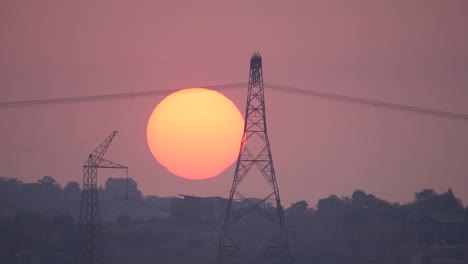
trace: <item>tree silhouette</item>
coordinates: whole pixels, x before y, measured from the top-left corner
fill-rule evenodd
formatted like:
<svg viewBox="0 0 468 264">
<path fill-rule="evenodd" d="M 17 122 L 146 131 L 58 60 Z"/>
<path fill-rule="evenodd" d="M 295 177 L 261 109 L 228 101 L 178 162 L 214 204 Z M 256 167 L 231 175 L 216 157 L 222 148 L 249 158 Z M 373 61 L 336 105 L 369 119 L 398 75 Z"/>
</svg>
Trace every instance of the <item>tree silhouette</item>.
<svg viewBox="0 0 468 264">
<path fill-rule="evenodd" d="M 307 211 L 308 207 L 308 203 L 305 200 L 301 200 L 294 203 L 286 210 L 289 212 L 303 212 Z"/>
<path fill-rule="evenodd" d="M 462 204 L 460 200 L 454 196 L 453 192 L 450 187 L 447 192 L 440 194 L 436 193 L 433 189 L 426 189 L 422 191 L 415 194 L 415 200 L 412 205 L 417 209 L 425 211 L 451 212 L 456 213 L 461 213 L 464 209 Z"/>
</svg>

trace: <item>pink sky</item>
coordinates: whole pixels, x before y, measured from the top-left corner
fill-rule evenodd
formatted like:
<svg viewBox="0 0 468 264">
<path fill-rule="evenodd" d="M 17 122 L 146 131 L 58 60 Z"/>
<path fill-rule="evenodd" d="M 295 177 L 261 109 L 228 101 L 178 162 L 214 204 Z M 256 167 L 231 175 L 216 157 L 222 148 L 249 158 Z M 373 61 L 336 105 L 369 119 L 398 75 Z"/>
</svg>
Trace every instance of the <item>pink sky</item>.
<svg viewBox="0 0 468 264">
<path fill-rule="evenodd" d="M 250 56 L 255 50 L 262 53 L 265 82 L 468 114 L 468 2 L 463 0 L 335 1 L 170 1 L 163 3 L 152 1 L 25 1 L 8 0 L 0 2 L 0 102 L 190 87 L 247 82 Z M 303 198 L 315 205 L 317 199 L 333 194 L 346 195 L 359 188 L 388 200 L 411 201 L 414 192 L 427 188 L 443 191 L 450 187 L 467 203 L 468 155 L 468 123 L 293 95 L 266 90 L 269 133 L 281 195 L 286 204 Z M 227 196 L 233 176 L 232 167 L 215 179 L 193 182 L 176 178 L 154 161 L 145 139 L 147 119 L 162 97 L 0 110 L 2 129 L 0 163 L 3 177 L 15 177 L 27 182 L 49 175 L 64 183 L 72 180 L 81 182 L 81 167 L 88 154 L 114 129 L 122 135 L 111 146 L 107 158 L 130 167 L 130 176 L 137 180 L 144 194 L 171 195 L 180 193 L 206 196 L 215 195 Z M 224 92 L 243 112 L 247 89 Z M 100 183 L 110 176 L 125 176 L 118 172 L 102 171 Z"/>
</svg>

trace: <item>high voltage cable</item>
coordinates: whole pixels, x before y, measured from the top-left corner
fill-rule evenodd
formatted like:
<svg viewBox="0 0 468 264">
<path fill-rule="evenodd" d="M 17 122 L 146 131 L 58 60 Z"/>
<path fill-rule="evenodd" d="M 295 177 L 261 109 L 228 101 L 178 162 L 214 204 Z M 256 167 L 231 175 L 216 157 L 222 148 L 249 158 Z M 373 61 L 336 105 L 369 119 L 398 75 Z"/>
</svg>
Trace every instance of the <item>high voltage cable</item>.
<svg viewBox="0 0 468 264">
<path fill-rule="evenodd" d="M 442 111 L 429 108 L 425 108 L 387 102 L 363 98 L 330 93 L 276 84 L 265 83 L 265 87 L 277 91 L 304 96 L 311 96 L 329 100 L 360 104 L 376 108 L 378 107 L 387 109 L 414 113 L 453 120 L 468 121 L 468 115 L 454 112 Z M 127 99 L 154 96 L 158 96 L 167 95 L 181 89 L 168 89 L 166 90 L 149 91 L 129 93 L 121 93 L 100 95 L 76 97 L 71 97 L 47 99 L 4 102 L 0 104 L 0 109 L 19 108 L 46 105 L 74 103 L 104 101 L 122 99 Z M 202 87 L 218 91 L 246 87 L 248 83 L 235 83 L 233 84 L 207 86 Z"/>
<path fill-rule="evenodd" d="M 104 63 L 82 64 L 60 65 L 44 65 L 40 66 L 18 67 L 8 67 L 0 68 L 0 74 L 5 73 L 18 73 L 41 72 L 81 71 L 88 71 L 101 69 L 120 68 L 126 67 L 125 68 L 142 66 L 155 65 L 179 63 L 210 61 L 229 59 L 238 60 L 250 56 L 249 54 L 237 53 L 231 53 L 233 54 L 214 56 L 215 55 L 195 57 L 185 57 L 179 58 L 175 57 L 169 58 L 149 59 L 141 60 L 130 60 L 114 62 Z"/>
<path fill-rule="evenodd" d="M 157 90 L 140 92 L 128 93 L 121 93 L 98 95 L 90 96 L 70 97 L 47 99 L 32 100 L 18 101 L 6 102 L 0 103 L 0 109 L 27 107 L 46 105 L 61 104 L 71 103 L 90 102 L 103 101 L 121 99 L 128 99 L 142 97 L 156 96 L 167 95 L 182 89 L 167 89 L 165 90 Z M 231 89 L 243 87 L 247 87 L 247 83 L 235 83 L 233 84 L 218 85 L 208 86 L 201 86 L 201 87 L 210 89 L 218 91 Z"/>
<path fill-rule="evenodd" d="M 102 139 L 102 137 L 97 137 L 95 138 L 87 139 L 77 140 L 66 142 L 53 144 L 47 145 L 32 146 L 28 147 L 23 147 L 4 151 L 0 151 L 0 155 L 15 152 L 29 151 L 33 151 L 45 148 L 51 148 L 74 144 L 79 144 L 87 142 L 91 142 L 96 140 L 98 139 Z"/>
<path fill-rule="evenodd" d="M 29 210 L 19 207 L 16 206 L 10 203 L 2 201 L 0 201 L 0 206 L 2 206 L 11 210 L 20 212 L 24 214 L 30 214 L 33 213 Z"/>
<path fill-rule="evenodd" d="M 303 181 L 313 182 L 319 184 L 332 186 L 349 189 L 362 190 L 374 194 L 382 196 L 403 198 L 407 199 L 409 198 L 413 199 L 413 196 L 409 195 L 381 192 L 366 188 L 361 188 L 357 186 L 346 184 L 341 184 L 329 182 L 326 182 L 314 179 L 301 177 L 297 176 L 289 176 L 290 178 L 297 179 Z M 155 176 L 159 178 L 159 180 L 169 181 L 176 180 L 182 184 L 189 184 L 198 188 L 203 188 L 212 190 L 213 188 L 211 187 L 204 186 L 203 184 L 198 184 L 192 181 L 185 181 L 178 177 L 170 177 L 174 179 L 167 178 L 160 175 L 153 175 L 152 173 L 133 170 L 131 170 L 131 174 L 135 176 L 151 177 Z M 131 143 L 134 147 L 141 144 L 136 140 L 127 136 L 122 135 L 121 133 L 116 136 L 121 139 L 125 139 L 129 143 Z M 220 188 L 215 188 L 216 189 L 225 193 L 229 191 L 228 189 Z M 297 201 L 282 199 L 287 202 L 293 203 Z"/>
<path fill-rule="evenodd" d="M 113 204 L 120 203 L 127 201 L 145 207 L 162 212 L 168 213 L 177 218 L 191 222 L 204 225 L 211 226 L 219 230 L 222 226 L 221 224 L 205 221 L 198 219 L 175 214 L 173 209 L 166 208 L 131 196 L 123 196 L 121 197 L 115 198 L 99 202 L 99 206 L 109 205 Z M 69 212 L 79 210 L 79 207 L 61 208 L 47 210 L 38 212 L 28 211 L 5 202 L 1 202 L 0 205 L 4 204 L 11 208 L 21 209 L 21 213 L 20 216 L 38 217 L 42 216 L 55 215 Z M 259 240 L 266 240 L 266 238 L 258 234 L 253 233 L 245 230 L 239 229 L 235 229 L 235 232 L 251 237 L 253 237 Z M 0 218 L 0 223 L 5 222 L 10 222 L 15 221 L 16 217 L 8 217 L 6 218 Z"/>
<path fill-rule="evenodd" d="M 290 176 L 290 178 L 297 179 L 303 181 L 312 182 L 324 185 L 334 186 L 343 189 L 361 189 L 367 192 L 378 195 L 383 196 L 389 197 L 410 198 L 414 198 L 410 195 L 407 195 L 394 193 L 390 193 L 375 191 L 375 189 L 361 188 L 358 186 L 334 183 L 330 182 L 326 182 L 319 180 L 310 178 L 306 178 L 298 176 Z M 47 145 L 36 146 L 30 147 L 25 147 L 22 149 L 11 150 L 11 151 L 0 152 L 0 155 L 11 152 L 31 150 L 38 151 L 44 154 L 50 155 L 55 157 L 59 157 L 63 158 L 64 154 L 63 153 L 57 154 L 53 152 L 43 151 L 42 148 L 48 148 L 65 145 L 78 143 L 82 143 L 99 139 L 102 139 L 102 137 L 96 137 L 87 139 L 75 140 Z M 159 175 L 160 174 L 155 175 L 149 172 L 143 171 L 131 170 L 131 174 L 135 176 L 151 177 L 155 176 L 159 178 L 159 180 L 170 181 L 176 180 L 178 183 L 191 185 L 192 186 L 196 186 L 198 188 L 203 188 L 212 190 L 213 188 L 205 186 L 201 184 L 191 181 L 182 180 L 182 178 L 176 177 L 167 177 Z M 118 133 L 117 138 L 124 139 L 126 143 L 130 143 L 134 146 L 143 146 L 139 141 L 133 138 L 128 137 Z M 220 188 L 214 188 L 225 193 L 229 191 L 228 189 Z M 71 156 L 67 158 L 71 158 L 77 161 L 81 162 L 81 158 L 71 157 Z M 282 199 L 283 200 L 290 203 L 297 202 L 292 200 Z M 0 206 L 7 206 L 0 202 Z M 146 144 L 143 145 L 146 147 Z"/>
<path fill-rule="evenodd" d="M 143 207 L 146 207 L 157 211 L 169 213 L 176 218 L 190 222 L 195 224 L 199 224 L 212 227 L 216 229 L 220 229 L 223 225 L 218 223 L 205 221 L 200 219 L 179 215 L 175 215 L 173 209 L 165 208 L 159 205 L 136 198 L 129 196 L 124 196 L 120 197 L 102 201 L 98 204 L 101 206 L 121 203 L 127 201 Z M 66 213 L 80 209 L 77 207 L 73 207 L 71 208 L 65 208 L 55 209 L 37 212 L 23 212 L 18 216 L 38 217 L 50 215 L 54 215 L 64 213 Z M 249 231 L 241 229 L 235 228 L 232 231 L 238 234 L 255 239 L 269 242 L 270 240 L 263 236 L 259 234 Z M 9 218 L 0 218 L 0 223 L 7 223 L 15 221 L 16 219 L 14 216 Z M 361 258 L 357 258 L 351 255 L 345 257 L 354 257 L 352 258 L 357 259 L 366 260 Z M 313 250 L 320 252 L 319 250 L 315 249 Z M 300 248 L 295 248 L 296 251 Z"/>
<path fill-rule="evenodd" d="M 165 208 L 154 204 L 150 202 L 144 201 L 140 199 L 129 196 L 127 200 L 148 208 L 168 213 L 177 218 L 191 222 L 204 225 L 211 226 L 218 229 L 222 228 L 222 224 L 213 222 L 206 221 L 181 215 L 175 214 L 174 215 L 174 210 L 172 209 Z M 234 231 L 239 234 L 242 234 L 247 236 L 254 237 L 259 240 L 263 240 L 268 241 L 265 237 L 258 234 L 241 229 L 236 228 Z"/>
<path fill-rule="evenodd" d="M 377 107 L 406 112 L 411 112 L 419 114 L 455 120 L 468 121 L 468 115 L 452 112 L 443 111 L 427 108 L 418 107 L 407 105 L 392 103 L 381 101 L 362 98 L 329 93 L 305 89 L 288 86 L 265 83 L 265 87 L 282 92 L 296 94 L 305 96 L 309 96 L 320 97 L 320 98 L 351 103 L 355 103 L 373 107 Z"/>
<path fill-rule="evenodd" d="M 55 215 L 80 210 L 80 207 L 59 208 L 46 210 L 44 211 L 25 211 L 18 207 L 9 205 L 13 208 L 11 209 L 16 208 L 22 213 L 17 216 L 26 216 L 35 217 L 51 215 Z M 125 199 L 126 198 L 122 197 L 120 198 L 116 198 L 100 201 L 99 204 L 100 206 L 104 205 L 108 205 L 121 202 L 125 200 Z M 3 222 L 8 222 L 15 221 L 15 217 L 7 217 L 5 218 L 0 218 L 0 223 Z M 5 201 L 1 203 L 5 204 Z"/>
</svg>

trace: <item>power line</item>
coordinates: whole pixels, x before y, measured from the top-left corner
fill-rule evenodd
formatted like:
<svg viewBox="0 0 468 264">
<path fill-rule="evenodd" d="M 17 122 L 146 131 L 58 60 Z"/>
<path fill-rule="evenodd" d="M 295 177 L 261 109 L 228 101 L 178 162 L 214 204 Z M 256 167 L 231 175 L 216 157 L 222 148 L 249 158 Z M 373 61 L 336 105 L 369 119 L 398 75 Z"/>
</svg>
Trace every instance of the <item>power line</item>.
<svg viewBox="0 0 468 264">
<path fill-rule="evenodd" d="M 312 182 L 323 185 L 332 186 L 336 189 L 358 190 L 362 190 L 367 192 L 370 194 L 395 198 L 411 199 L 414 197 L 411 195 L 407 195 L 400 193 L 396 193 L 380 192 L 375 189 L 363 188 L 355 185 L 325 181 L 311 178 L 290 175 L 287 177 L 291 180 L 296 180 L 308 182 Z M 157 177 L 161 180 L 168 181 L 176 180 L 178 182 L 182 184 L 188 184 L 193 186 L 197 186 L 197 188 L 204 188 L 208 190 L 216 189 L 225 193 L 229 191 L 228 189 L 222 188 L 209 187 L 203 184 L 199 184 L 198 182 L 190 181 L 183 180 L 182 178 L 172 176 L 170 179 L 161 175 L 147 172 L 138 171 L 131 169 L 132 175 L 138 176 L 149 177 Z M 133 146 L 143 147 L 142 143 L 135 139 L 127 136 L 119 134 L 117 138 L 124 139 Z M 291 203 L 296 202 L 295 200 L 281 199 L 284 201 Z"/>
<path fill-rule="evenodd" d="M 187 222 L 194 224 L 198 224 L 213 228 L 218 231 L 222 228 L 221 224 L 214 222 L 205 221 L 201 219 L 182 215 L 178 214 L 174 214 L 174 210 L 137 198 L 130 196 L 123 196 L 121 197 L 105 200 L 100 201 L 99 205 L 102 206 L 106 205 L 119 204 L 126 202 L 132 203 L 139 206 L 145 207 L 149 209 L 167 213 L 174 217 Z M 43 211 L 34 212 L 30 211 L 11 205 L 14 209 L 23 210 L 19 216 L 38 217 L 61 214 L 79 210 L 79 207 L 61 208 L 54 209 Z M 234 228 L 232 231 L 238 234 L 244 236 L 261 241 L 269 241 L 267 238 L 256 233 L 250 232 L 244 229 Z M 10 223 L 16 221 L 16 217 L 9 217 L 5 218 L 0 218 L 0 223 Z M 295 251 L 300 249 L 296 247 L 293 247 Z M 315 249 L 313 250 L 317 252 L 321 252 L 319 250 Z M 4 202 L 0 203 L 6 204 L 10 205 L 11 204 Z M 345 256 L 348 257 L 354 257 L 352 256 Z M 295 229 L 293 226 L 293 230 Z"/>
<path fill-rule="evenodd" d="M 214 222 L 205 221 L 201 219 L 175 214 L 175 210 L 161 206 L 132 196 L 123 197 L 112 198 L 114 199 L 103 200 L 99 202 L 99 206 L 123 203 L 123 202 L 127 201 L 134 204 L 154 210 L 162 212 L 167 213 L 177 218 L 194 223 L 214 227 L 212 228 L 221 229 L 221 224 Z M 59 208 L 42 211 L 31 211 L 9 204 L 9 203 L 0 201 L 0 205 L 7 205 L 12 209 L 21 210 L 20 216 L 26 216 L 35 217 L 61 214 L 79 210 L 81 208 L 79 207 Z M 263 236 L 241 229 L 235 229 L 235 232 L 260 240 L 266 240 Z M 7 217 L 5 218 L 0 218 L 0 223 L 5 222 L 11 222 L 16 220 L 16 217 Z"/>
<path fill-rule="evenodd" d="M 56 215 L 80 210 L 80 207 L 57 208 L 43 211 L 32 211 L 24 209 L 6 202 L 0 202 L 0 205 L 8 205 L 11 209 L 16 210 L 22 214 L 17 215 L 20 216 L 30 216 L 32 217 L 37 216 L 41 216 Z M 124 196 L 119 198 L 116 198 L 105 200 L 100 201 L 99 204 L 101 206 L 113 204 L 121 202 L 125 200 Z M 5 218 L 0 218 L 0 223 L 3 222 L 11 222 L 16 220 L 16 217 L 7 217 Z"/>
<path fill-rule="evenodd" d="M 326 181 L 310 178 L 291 175 L 287 177 L 292 180 L 296 180 L 308 182 L 312 182 L 316 184 L 331 186 L 338 190 L 338 189 L 357 190 L 361 189 L 372 194 L 378 195 L 382 197 L 387 197 L 408 199 L 412 199 L 414 196 L 397 193 L 391 193 L 378 191 L 375 189 L 363 188 L 356 185 L 346 184 Z M 181 178 L 180 177 L 168 176 L 161 174 L 156 174 L 145 171 L 131 169 L 129 173 L 133 176 L 148 177 L 156 177 L 160 180 L 165 181 L 175 181 L 181 184 L 193 186 L 204 189 L 211 190 L 215 189 L 218 191 L 225 193 L 229 191 L 229 189 L 212 187 L 193 181 L 188 181 Z M 80 144 L 90 141 L 94 141 L 98 139 L 103 139 L 100 137 L 95 137 L 95 138 L 76 140 L 48 145 L 29 147 L 25 147 L 24 149 L 12 150 L 15 151 L 32 150 L 37 151 L 43 154 L 50 155 L 55 157 L 64 158 L 65 153 L 58 153 L 45 151 L 41 149 L 77 143 Z M 124 139 L 126 143 L 138 148 L 146 147 L 146 144 L 144 144 L 135 139 L 125 135 L 118 134 L 116 137 L 119 139 Z M 284 201 L 291 203 L 296 202 L 296 200 L 282 199 Z M 80 162 L 83 161 L 80 159 L 66 155 L 66 156 Z M 0 155 L 4 153 L 0 151 Z"/>
<path fill-rule="evenodd" d="M 440 118 L 463 121 L 468 121 L 468 115 L 454 112 L 443 111 L 434 109 L 413 106 L 387 102 L 358 97 L 342 95 L 338 94 L 300 88 L 290 86 L 265 83 L 265 87 L 276 91 L 304 96 L 318 97 L 324 99 L 349 103 L 354 103 L 376 108 L 383 108 L 391 110 L 414 113 Z M 0 109 L 7 109 L 60 104 L 105 101 L 123 99 L 128 99 L 155 96 L 159 96 L 168 95 L 180 89 L 167 89 L 165 90 L 158 90 L 128 93 L 120 93 L 86 96 L 31 100 L 4 102 L 0 103 Z M 219 91 L 247 87 L 247 83 L 235 83 L 230 84 L 206 86 L 201 87 Z"/>
<path fill-rule="evenodd" d="M 331 186 L 335 187 L 337 189 L 343 189 L 350 190 L 350 189 L 355 191 L 357 190 L 361 190 L 366 192 L 369 194 L 398 198 L 411 199 L 415 198 L 411 195 L 407 195 L 399 193 L 392 193 L 376 191 L 375 189 L 364 188 L 354 185 L 338 183 L 335 183 L 318 180 L 311 178 L 300 177 L 300 176 L 289 175 L 288 178 L 292 178 L 302 180 L 300 181 L 313 182 L 319 184 Z"/>
<path fill-rule="evenodd" d="M 80 144 L 82 143 L 95 141 L 98 139 L 102 139 L 101 137 L 97 137 L 95 138 L 77 140 L 66 142 L 58 143 L 47 145 L 31 146 L 27 147 L 21 146 L 20 148 L 3 151 L 0 151 L 0 155 L 4 154 L 8 154 L 14 152 L 32 151 L 36 151 L 40 149 L 47 148 L 52 148 L 59 147 L 67 145 L 76 144 Z"/>
<path fill-rule="evenodd" d="M 452 112 L 443 111 L 427 108 L 418 107 L 375 100 L 343 95 L 299 88 L 288 86 L 265 83 L 266 87 L 277 91 L 305 96 L 312 96 L 330 100 L 345 102 L 350 103 L 355 103 L 373 107 L 377 107 L 406 112 L 410 112 L 425 115 L 441 118 L 464 121 L 468 121 L 468 115 Z"/>
<path fill-rule="evenodd" d="M 11 210 L 20 212 L 24 214 L 28 214 L 33 213 L 29 210 L 25 209 L 21 207 L 16 206 L 8 202 L 2 201 L 0 201 L 0 206 L 4 207 Z"/>
<path fill-rule="evenodd" d="M 76 97 L 68 97 L 48 99 L 30 100 L 18 101 L 6 102 L 0 103 L 0 109 L 18 108 L 27 107 L 47 105 L 72 103 L 89 102 L 104 101 L 122 99 L 130 99 L 134 98 L 156 96 L 167 95 L 179 90 L 181 89 L 168 89 L 164 90 L 158 90 L 148 91 L 129 93 L 119 93 L 99 95 L 86 96 Z M 245 83 L 235 83 L 233 84 L 216 85 L 208 86 L 200 86 L 202 87 L 218 91 L 244 87 L 248 85 Z"/>
<path fill-rule="evenodd" d="M 139 60 L 129 60 L 112 62 L 98 63 L 76 64 L 48 65 L 27 66 L 19 67 L 6 67 L 0 68 L 0 74 L 5 73 L 9 74 L 14 73 L 19 73 L 23 74 L 26 73 L 37 72 L 41 73 L 46 72 L 59 72 L 82 71 L 88 71 L 104 69 L 136 67 L 140 66 L 145 67 L 153 65 L 162 65 L 178 63 L 194 63 L 210 61 L 229 60 L 239 60 L 250 55 L 240 53 L 231 53 L 233 54 L 219 55 L 215 55 L 192 57 L 176 57 L 158 58 Z"/>
<path fill-rule="evenodd" d="M 155 210 L 167 213 L 177 218 L 194 223 L 210 226 L 217 229 L 221 229 L 222 225 L 215 222 L 205 221 L 201 219 L 185 216 L 178 214 L 176 214 L 174 210 L 162 207 L 150 202 L 145 201 L 128 195 L 128 201 L 132 202 L 141 206 L 149 208 Z M 269 241 L 265 237 L 260 235 L 243 229 L 236 228 L 233 230 L 237 233 L 245 235 L 251 237 L 253 237 L 259 240 L 264 240 Z"/>
</svg>

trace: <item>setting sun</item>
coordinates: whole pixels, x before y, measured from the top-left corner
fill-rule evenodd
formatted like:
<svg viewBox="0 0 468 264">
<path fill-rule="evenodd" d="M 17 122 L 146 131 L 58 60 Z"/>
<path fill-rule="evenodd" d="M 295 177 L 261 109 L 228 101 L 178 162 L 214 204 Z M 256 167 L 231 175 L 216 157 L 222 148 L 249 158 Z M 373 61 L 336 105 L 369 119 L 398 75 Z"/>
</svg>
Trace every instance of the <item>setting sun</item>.
<svg viewBox="0 0 468 264">
<path fill-rule="evenodd" d="M 149 120 L 147 128 L 147 138 L 149 147 L 154 157 L 168 170 L 175 175 L 189 179 L 205 179 L 215 177 L 232 164 L 237 158 L 243 132 L 244 120 L 237 107 L 226 97 L 218 92 L 202 88 L 190 88 L 172 93 L 157 105 Z"/>
</svg>

